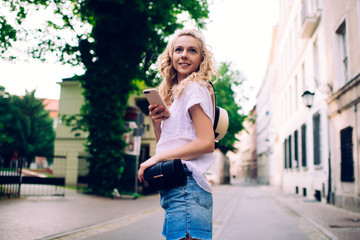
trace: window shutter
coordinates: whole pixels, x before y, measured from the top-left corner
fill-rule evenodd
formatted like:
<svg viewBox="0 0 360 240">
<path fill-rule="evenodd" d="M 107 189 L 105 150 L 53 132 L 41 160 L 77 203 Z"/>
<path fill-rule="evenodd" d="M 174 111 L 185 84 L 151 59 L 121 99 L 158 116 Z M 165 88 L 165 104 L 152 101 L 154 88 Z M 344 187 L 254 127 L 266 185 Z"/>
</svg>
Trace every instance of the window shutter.
<svg viewBox="0 0 360 240">
<path fill-rule="evenodd" d="M 284 168 L 287 169 L 288 168 L 287 163 L 287 139 L 285 139 L 284 142 Z"/>
<path fill-rule="evenodd" d="M 320 114 L 317 114 L 313 116 L 313 134 L 314 146 L 313 144 L 314 150 L 314 165 L 320 165 L 321 161 L 321 151 L 320 138 L 321 140 L 320 131 Z"/>
<path fill-rule="evenodd" d="M 298 151 L 298 131 L 297 129 L 294 133 L 294 161 L 296 165 L 296 166 L 293 167 L 299 168 L 299 164 Z"/>
<path fill-rule="evenodd" d="M 352 127 L 348 127 L 340 131 L 341 145 L 341 181 L 346 182 L 353 182 L 354 180 L 354 169 L 353 154 L 353 150 L 352 133 L 353 129 Z"/>
<path fill-rule="evenodd" d="M 303 167 L 307 167 L 307 155 L 306 150 L 307 152 L 306 143 L 306 124 L 303 124 L 301 127 L 301 143 L 302 159 L 302 165 Z"/>
<path fill-rule="evenodd" d="M 289 148 L 288 153 L 289 157 L 289 161 L 288 165 L 289 163 L 289 168 L 292 168 L 292 136 L 290 135 L 288 139 L 288 150 Z"/>
</svg>

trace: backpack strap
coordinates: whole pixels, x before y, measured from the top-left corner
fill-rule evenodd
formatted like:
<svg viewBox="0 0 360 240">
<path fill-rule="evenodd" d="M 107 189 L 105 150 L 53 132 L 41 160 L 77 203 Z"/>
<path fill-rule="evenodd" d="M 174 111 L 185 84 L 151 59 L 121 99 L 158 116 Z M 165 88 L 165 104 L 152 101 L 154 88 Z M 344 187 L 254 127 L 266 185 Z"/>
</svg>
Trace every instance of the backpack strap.
<svg viewBox="0 0 360 240">
<path fill-rule="evenodd" d="M 219 135 L 215 131 L 217 127 L 220 113 L 218 112 L 220 111 L 218 107 L 216 105 L 216 96 L 214 87 L 211 81 L 209 81 L 210 84 L 213 90 L 213 93 L 215 93 L 211 96 L 213 104 L 214 121 L 213 128 L 214 133 L 215 137 L 215 138 Z M 215 148 L 217 148 L 218 144 L 218 142 L 219 141 L 215 140 Z"/>
</svg>

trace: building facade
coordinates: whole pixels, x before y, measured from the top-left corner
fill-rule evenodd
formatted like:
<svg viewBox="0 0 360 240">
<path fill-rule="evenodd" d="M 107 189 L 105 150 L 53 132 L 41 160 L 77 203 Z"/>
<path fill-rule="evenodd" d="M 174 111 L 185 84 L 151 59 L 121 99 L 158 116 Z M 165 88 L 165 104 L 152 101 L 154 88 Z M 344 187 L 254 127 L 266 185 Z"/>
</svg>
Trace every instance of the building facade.
<svg viewBox="0 0 360 240">
<path fill-rule="evenodd" d="M 277 172 L 276 164 L 276 160 L 273 147 L 275 142 L 275 138 L 276 128 L 273 115 L 274 113 L 274 96 L 273 91 L 275 72 L 273 65 L 273 61 L 275 46 L 277 27 L 274 27 L 273 32 L 273 38 L 271 50 L 266 74 L 259 91 L 257 95 L 256 108 L 257 113 L 256 122 L 257 126 L 256 129 L 257 139 L 256 143 L 258 174 L 258 182 L 263 184 L 280 185 L 279 181 L 276 177 L 282 172 Z"/>
<path fill-rule="evenodd" d="M 327 42 L 328 57 L 326 63 L 327 67 L 327 75 L 331 89 L 328 100 L 329 110 L 331 161 L 331 191 L 330 202 L 338 206 L 351 210 L 360 212 L 360 115 L 359 110 L 360 104 L 360 0 L 351 0 L 343 1 L 339 0 L 333 1 L 327 0 L 324 4 L 324 17 L 325 33 Z"/>
<path fill-rule="evenodd" d="M 56 131 L 54 150 L 55 157 L 54 160 L 54 175 L 57 176 L 65 177 L 65 185 L 76 186 L 79 166 L 79 161 L 83 161 L 85 155 L 84 145 L 86 141 L 87 133 L 78 131 L 75 137 L 75 133 L 71 132 L 71 128 L 65 125 L 65 124 L 61 119 L 63 115 L 68 115 L 78 114 L 84 101 L 82 93 L 82 89 L 79 82 L 71 79 L 63 79 L 63 81 L 59 83 L 61 87 L 59 106 L 59 116 Z"/>
<path fill-rule="evenodd" d="M 72 132 L 70 127 L 66 126 L 64 122 L 61 121 L 62 116 L 66 115 L 68 116 L 80 113 L 80 109 L 84 102 L 84 99 L 82 93 L 83 89 L 81 87 L 79 82 L 71 79 L 63 79 L 63 81 L 59 83 L 61 87 L 61 91 L 59 103 L 59 113 L 60 117 L 56 128 L 54 168 L 54 174 L 58 176 L 65 176 L 66 185 L 75 186 L 78 184 L 78 176 L 85 176 L 87 173 L 87 164 L 85 158 L 86 156 L 84 144 L 86 143 L 87 133 L 82 131 Z M 144 117 L 144 133 L 141 139 L 140 153 L 139 160 L 140 163 L 146 160 L 155 153 L 156 142 L 152 127 L 151 120 L 149 117 Z M 129 106 L 133 106 L 146 113 L 148 104 L 145 98 L 135 94 L 130 97 L 129 102 Z M 62 166 L 66 165 L 65 169 L 61 168 L 57 168 L 57 166 Z"/>
<path fill-rule="evenodd" d="M 257 106 L 259 114 L 258 125 L 258 135 L 262 142 L 257 144 L 264 148 L 266 136 L 261 130 L 265 120 L 264 113 L 265 109 L 271 109 L 268 104 L 274 104 L 273 113 L 271 117 L 275 125 L 274 149 L 275 161 L 267 161 L 276 171 L 275 185 L 290 193 L 295 193 L 307 198 L 330 203 L 355 211 L 360 211 L 360 169 L 359 150 L 360 140 L 360 115 L 358 110 L 360 99 L 360 0 L 280 0 L 279 22 L 277 27 L 276 40 L 272 47 L 273 58 L 271 63 L 272 71 L 267 73 L 257 99 Z M 258 159 L 262 161 L 262 154 L 266 151 L 258 149 Z M 311 103 L 302 101 L 308 98 L 312 100 Z M 269 95 L 273 95 L 273 101 L 269 101 Z M 268 85 L 272 80 L 272 90 Z M 272 92 L 267 94 L 265 89 Z"/>
<path fill-rule="evenodd" d="M 326 67 L 322 64 L 326 59 L 326 40 L 324 34 L 324 25 L 322 20 L 323 10 L 323 1 L 312 0 L 294 1 L 280 0 L 279 22 L 274 49 L 273 67 L 275 72 L 273 81 L 274 107 L 273 119 L 276 126 L 274 153 L 276 158 L 274 169 L 281 169 L 278 177 L 280 184 L 280 188 L 289 193 L 295 193 L 310 199 L 316 199 L 324 202 L 329 192 L 329 145 L 327 107 L 326 99 L 327 95 L 325 91 L 320 90 L 319 86 L 327 85 Z M 311 108 L 307 108 L 302 102 L 302 94 L 306 91 L 315 92 L 315 100 Z"/>
<path fill-rule="evenodd" d="M 244 128 L 238 135 L 239 142 L 238 147 L 239 154 L 234 155 L 239 158 L 240 162 L 241 170 L 239 171 L 241 174 L 240 178 L 246 181 L 257 181 L 258 173 L 257 163 L 256 144 L 257 139 L 256 124 L 256 107 L 254 107 L 249 113 L 243 124 L 244 124 Z M 236 164 L 236 160 L 229 160 L 235 164 Z"/>
</svg>

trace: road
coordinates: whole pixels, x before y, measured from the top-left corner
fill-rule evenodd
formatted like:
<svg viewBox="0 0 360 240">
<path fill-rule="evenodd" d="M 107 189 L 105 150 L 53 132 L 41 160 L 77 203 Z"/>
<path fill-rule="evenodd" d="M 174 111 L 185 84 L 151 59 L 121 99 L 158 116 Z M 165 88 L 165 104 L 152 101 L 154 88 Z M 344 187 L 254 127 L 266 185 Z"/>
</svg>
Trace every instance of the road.
<svg viewBox="0 0 360 240">
<path fill-rule="evenodd" d="M 215 240 L 219 239 L 236 240 L 240 239 L 255 240 L 263 239 L 272 240 L 286 240 L 329 239 L 318 229 L 300 216 L 290 210 L 275 198 L 266 190 L 267 188 L 257 185 L 222 185 L 214 188 L 214 204 L 213 237 Z M 165 239 L 159 235 L 162 229 L 163 211 L 157 204 L 145 210 L 132 215 L 128 215 L 118 219 L 97 225 L 81 229 L 47 239 L 59 239 L 66 240 L 70 239 L 109 240 L 117 239 L 126 240 L 132 240 L 143 239 L 152 240 Z"/>
</svg>

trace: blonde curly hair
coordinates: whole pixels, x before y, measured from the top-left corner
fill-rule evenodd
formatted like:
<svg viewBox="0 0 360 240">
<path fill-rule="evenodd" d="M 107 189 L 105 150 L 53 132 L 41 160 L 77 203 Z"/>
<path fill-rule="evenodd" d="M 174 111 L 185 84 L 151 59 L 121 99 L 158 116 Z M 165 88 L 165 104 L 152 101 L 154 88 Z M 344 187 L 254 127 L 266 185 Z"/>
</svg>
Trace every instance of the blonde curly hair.
<svg viewBox="0 0 360 240">
<path fill-rule="evenodd" d="M 183 29 L 176 33 L 168 44 L 166 48 L 163 53 L 159 57 L 157 63 L 158 70 L 161 75 L 163 79 L 158 89 L 164 100 L 167 105 L 170 106 L 174 100 L 175 97 L 180 97 L 184 89 L 189 83 L 194 81 L 208 88 L 211 94 L 213 94 L 212 88 L 209 83 L 215 75 L 217 80 L 218 75 L 217 71 L 213 67 L 212 53 L 206 46 L 204 37 L 198 30 L 192 29 Z M 178 85 L 177 76 L 177 72 L 174 68 L 172 64 L 172 60 L 174 51 L 174 46 L 177 39 L 182 36 L 189 36 L 193 37 L 199 41 L 200 45 L 202 58 L 198 69 L 192 73 L 183 80 Z"/>
</svg>

